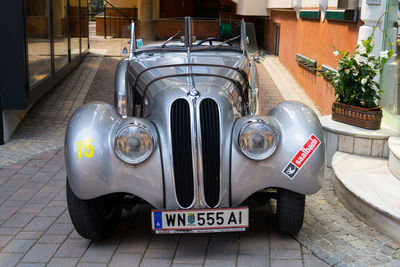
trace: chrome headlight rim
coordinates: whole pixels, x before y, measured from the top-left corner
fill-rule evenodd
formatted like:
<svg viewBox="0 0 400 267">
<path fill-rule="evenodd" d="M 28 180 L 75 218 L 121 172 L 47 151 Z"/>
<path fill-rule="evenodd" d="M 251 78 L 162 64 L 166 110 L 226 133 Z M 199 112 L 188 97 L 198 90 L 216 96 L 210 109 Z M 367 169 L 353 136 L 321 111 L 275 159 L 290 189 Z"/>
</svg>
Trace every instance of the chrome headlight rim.
<svg viewBox="0 0 400 267">
<path fill-rule="evenodd" d="M 273 155 L 273 154 L 276 150 L 278 146 L 279 140 L 279 136 L 277 128 L 270 122 L 266 120 L 259 118 L 254 118 L 247 120 L 240 128 L 238 134 L 237 144 L 240 151 L 246 158 L 256 161 L 261 161 L 266 159 Z M 274 134 L 274 141 L 271 147 L 265 152 L 259 155 L 251 154 L 244 150 L 242 145 L 241 138 L 242 134 L 245 129 L 246 128 L 255 123 L 261 123 L 266 125 L 271 129 Z"/>
<path fill-rule="evenodd" d="M 129 164 L 136 165 L 140 164 L 144 162 L 150 157 L 154 150 L 155 142 L 154 136 L 151 131 L 149 127 L 142 123 L 138 122 L 130 122 L 126 124 L 125 124 L 119 128 L 115 135 L 114 142 L 114 151 L 118 157 L 120 159 L 124 162 Z M 135 159 L 128 157 L 121 152 L 118 148 L 118 139 L 122 131 L 130 127 L 138 127 L 146 131 L 146 132 L 151 138 L 151 147 L 149 151 L 145 154 L 145 156 L 138 158 L 140 159 Z"/>
</svg>

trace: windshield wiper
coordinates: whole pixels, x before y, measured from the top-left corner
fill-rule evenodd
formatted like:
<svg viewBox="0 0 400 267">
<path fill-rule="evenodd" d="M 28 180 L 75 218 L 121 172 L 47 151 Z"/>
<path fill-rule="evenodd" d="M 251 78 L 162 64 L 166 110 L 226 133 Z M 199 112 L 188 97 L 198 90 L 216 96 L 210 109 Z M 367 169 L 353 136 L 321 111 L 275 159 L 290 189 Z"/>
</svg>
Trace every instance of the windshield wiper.
<svg viewBox="0 0 400 267">
<path fill-rule="evenodd" d="M 160 47 L 160 48 L 164 48 L 166 45 L 168 43 L 176 37 L 181 31 L 180 29 L 178 32 L 177 32 L 172 36 L 165 41 Z"/>
<path fill-rule="evenodd" d="M 230 42 L 234 40 L 239 38 L 241 36 L 239 35 L 237 36 L 236 36 L 232 38 L 226 40 L 217 45 L 216 47 L 218 47 L 222 46 L 222 45 Z"/>
</svg>

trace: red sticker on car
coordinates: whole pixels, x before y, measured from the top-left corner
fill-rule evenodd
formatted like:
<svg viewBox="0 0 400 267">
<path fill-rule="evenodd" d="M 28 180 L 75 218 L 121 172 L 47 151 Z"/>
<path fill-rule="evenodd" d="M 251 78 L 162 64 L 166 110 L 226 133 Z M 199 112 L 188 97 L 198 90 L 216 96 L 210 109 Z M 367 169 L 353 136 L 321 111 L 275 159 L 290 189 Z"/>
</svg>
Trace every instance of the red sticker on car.
<svg viewBox="0 0 400 267">
<path fill-rule="evenodd" d="M 298 172 L 311 156 L 315 151 L 321 143 L 321 142 L 313 133 L 308 139 L 306 142 L 295 155 L 282 171 L 282 173 L 292 180 L 294 179 Z"/>
</svg>

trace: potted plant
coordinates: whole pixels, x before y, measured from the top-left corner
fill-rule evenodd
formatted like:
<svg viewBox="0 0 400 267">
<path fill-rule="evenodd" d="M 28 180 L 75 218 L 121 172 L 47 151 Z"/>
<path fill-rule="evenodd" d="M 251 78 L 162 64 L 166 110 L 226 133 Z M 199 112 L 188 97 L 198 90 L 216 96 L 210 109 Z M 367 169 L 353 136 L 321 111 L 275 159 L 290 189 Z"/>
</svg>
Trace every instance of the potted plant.
<svg viewBox="0 0 400 267">
<path fill-rule="evenodd" d="M 332 119 L 338 121 L 364 128 L 376 130 L 380 128 L 382 116 L 382 109 L 377 103 L 380 98 L 379 93 L 384 92 L 380 89 L 380 85 L 375 79 L 378 72 L 382 73 L 383 67 L 393 54 L 393 49 L 380 52 L 379 56 L 374 55 L 372 51 L 374 47 L 373 37 L 375 30 L 381 19 L 378 22 L 373 28 L 373 32 L 366 40 L 362 40 L 362 44 L 357 45 L 356 51 L 352 54 L 346 51 L 337 49 L 332 53 L 336 56 L 339 56 L 337 71 L 330 83 L 334 87 L 336 99 L 332 106 Z M 326 72 L 321 74 L 326 77 L 329 73 Z M 384 33 L 387 40 L 388 40 L 386 33 Z"/>
</svg>

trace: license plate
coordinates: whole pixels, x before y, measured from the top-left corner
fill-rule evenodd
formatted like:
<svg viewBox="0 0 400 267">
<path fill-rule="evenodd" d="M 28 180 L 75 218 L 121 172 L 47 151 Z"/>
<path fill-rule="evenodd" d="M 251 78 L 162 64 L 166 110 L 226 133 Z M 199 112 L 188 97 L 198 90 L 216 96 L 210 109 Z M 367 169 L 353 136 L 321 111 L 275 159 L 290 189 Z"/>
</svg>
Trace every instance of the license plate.
<svg viewBox="0 0 400 267">
<path fill-rule="evenodd" d="M 174 233 L 197 233 L 218 232 L 222 232 L 245 231 L 248 227 L 249 215 L 247 207 L 238 207 L 240 208 L 206 209 L 176 210 L 152 210 L 152 230 L 159 234 Z"/>
</svg>

